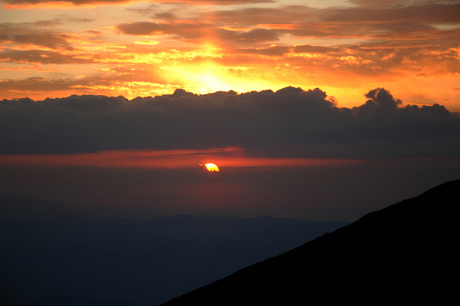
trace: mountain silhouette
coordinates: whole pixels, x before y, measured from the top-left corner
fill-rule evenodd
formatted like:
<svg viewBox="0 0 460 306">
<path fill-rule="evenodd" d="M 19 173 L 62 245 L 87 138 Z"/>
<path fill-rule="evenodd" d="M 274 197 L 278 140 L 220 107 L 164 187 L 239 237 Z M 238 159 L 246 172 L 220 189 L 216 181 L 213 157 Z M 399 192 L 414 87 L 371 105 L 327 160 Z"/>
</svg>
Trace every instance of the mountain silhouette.
<svg viewBox="0 0 460 306">
<path fill-rule="evenodd" d="M 178 215 L 166 217 L 140 218 L 141 210 L 117 209 L 80 209 L 59 203 L 18 196 L 0 196 L 0 305 L 42 306 L 65 305 L 79 306 L 98 305 L 157 305 L 189 291 L 222 278 L 237 270 L 269 257 L 283 253 L 303 243 L 347 224 L 346 222 L 314 222 L 303 220 L 266 217 L 249 218 L 225 217 L 214 218 L 185 215 Z"/>
<path fill-rule="evenodd" d="M 330 233 L 326 234 L 295 249 L 240 270 L 223 279 L 171 300 L 163 305 L 266 305 L 336 305 L 340 304 L 367 305 L 460 305 L 459 250 L 457 245 L 459 240 L 458 215 L 456 207 L 459 203 L 460 179 L 442 184 L 418 196 L 366 215 L 357 221 Z"/>
</svg>

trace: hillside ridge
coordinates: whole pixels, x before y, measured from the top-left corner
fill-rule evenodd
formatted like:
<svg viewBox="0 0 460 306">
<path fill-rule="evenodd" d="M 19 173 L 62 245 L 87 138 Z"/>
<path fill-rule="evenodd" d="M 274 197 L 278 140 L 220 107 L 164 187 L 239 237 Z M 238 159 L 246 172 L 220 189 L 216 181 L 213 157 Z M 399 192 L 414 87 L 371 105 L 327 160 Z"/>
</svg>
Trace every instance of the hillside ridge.
<svg viewBox="0 0 460 306">
<path fill-rule="evenodd" d="M 318 303 L 327 304 L 349 302 L 364 305 L 381 305 L 389 303 L 401 303 L 443 305 L 458 303 L 460 282 L 457 277 L 459 270 L 458 259 L 460 255 L 456 246 L 458 239 L 458 219 L 455 211 L 460 185 L 460 180 L 448 182 L 433 188 L 416 197 L 409 199 L 368 214 L 354 222 L 287 252 L 240 270 L 225 278 L 172 300 L 162 305 L 190 305 L 196 303 L 202 305 L 229 305 L 239 303 L 275 303 L 287 305 L 303 303 Z"/>
</svg>

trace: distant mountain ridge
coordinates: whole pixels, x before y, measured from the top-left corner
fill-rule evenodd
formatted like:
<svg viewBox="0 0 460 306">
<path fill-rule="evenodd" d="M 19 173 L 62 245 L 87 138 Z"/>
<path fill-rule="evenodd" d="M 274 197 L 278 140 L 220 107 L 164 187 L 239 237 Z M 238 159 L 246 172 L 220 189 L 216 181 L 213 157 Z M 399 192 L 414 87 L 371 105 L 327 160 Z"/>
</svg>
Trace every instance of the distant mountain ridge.
<svg viewBox="0 0 460 306">
<path fill-rule="evenodd" d="M 74 306 L 103 305 L 157 305 L 179 295 L 221 278 L 241 268 L 286 251 L 318 236 L 347 224 L 346 222 L 314 222 L 302 220 L 262 217 L 253 218 L 221 217 L 217 218 L 182 215 L 163 217 L 140 218 L 139 211 L 105 209 L 96 211 L 76 208 L 59 203 L 18 196 L 0 196 L 0 305 L 39 306 L 70 305 Z"/>
<path fill-rule="evenodd" d="M 86 207 L 82 208 L 68 205 L 60 202 L 45 200 L 31 197 L 14 195 L 0 195 L 0 220 L 28 221 L 48 219 L 65 216 L 99 218 L 122 218 L 147 219 L 160 216 L 155 211 L 139 208 L 134 208 L 94 207 Z"/>
<path fill-rule="evenodd" d="M 286 305 L 334 305 L 338 304 L 369 305 L 460 305 L 460 291 L 459 266 L 460 252 L 458 246 L 459 232 L 457 207 L 459 203 L 460 179 L 443 184 L 428 191 L 417 197 L 406 200 L 369 214 L 355 222 L 316 239 L 285 253 L 240 270 L 225 278 L 174 299 L 164 304 L 168 306 L 175 305 Z"/>
</svg>

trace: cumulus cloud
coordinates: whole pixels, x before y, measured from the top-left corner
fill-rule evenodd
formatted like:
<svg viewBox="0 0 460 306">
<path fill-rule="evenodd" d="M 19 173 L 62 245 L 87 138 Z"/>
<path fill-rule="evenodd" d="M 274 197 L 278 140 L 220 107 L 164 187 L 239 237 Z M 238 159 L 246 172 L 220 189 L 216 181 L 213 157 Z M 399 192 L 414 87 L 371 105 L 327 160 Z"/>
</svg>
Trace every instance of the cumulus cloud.
<svg viewBox="0 0 460 306">
<path fill-rule="evenodd" d="M 367 113 L 371 113 L 374 115 L 383 116 L 387 116 L 395 113 L 398 109 L 398 107 L 402 102 L 398 99 L 395 100 L 389 92 L 382 88 L 378 88 L 368 92 L 365 96 L 370 99 L 363 105 L 354 109 L 360 114 Z"/>
<path fill-rule="evenodd" d="M 460 152 L 460 117 L 437 104 L 430 106 L 403 105 L 401 101 L 393 97 L 389 91 L 379 87 L 366 93 L 367 100 L 361 106 L 352 108 L 340 108 L 333 99 L 320 89 L 306 90 L 288 87 L 275 92 L 271 90 L 238 94 L 232 91 L 200 95 L 178 90 L 173 94 L 129 100 L 123 97 L 89 96 L 75 96 L 37 101 L 26 99 L 0 101 L 1 126 L 0 137 L 2 154 L 69 153 L 124 149 L 150 149 L 159 150 L 182 149 L 202 149 L 235 146 L 247 149 L 249 153 L 283 157 L 321 157 L 354 158 L 432 156 L 458 156 Z"/>
</svg>

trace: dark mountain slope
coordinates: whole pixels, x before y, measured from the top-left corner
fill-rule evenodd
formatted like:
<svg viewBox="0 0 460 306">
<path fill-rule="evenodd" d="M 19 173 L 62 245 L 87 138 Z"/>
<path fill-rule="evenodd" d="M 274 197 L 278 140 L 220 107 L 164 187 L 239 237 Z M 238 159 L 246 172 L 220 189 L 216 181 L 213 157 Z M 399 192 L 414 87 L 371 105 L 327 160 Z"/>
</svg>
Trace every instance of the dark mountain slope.
<svg viewBox="0 0 460 306">
<path fill-rule="evenodd" d="M 295 249 L 246 268 L 216 282 L 170 301 L 164 305 L 234 305 L 253 304 L 262 305 L 270 303 L 276 305 L 329 305 L 350 303 L 356 305 L 460 305 L 460 293 L 459 264 L 460 254 L 458 246 L 459 236 L 457 207 L 459 203 L 460 179 L 436 187 L 417 197 L 399 203 L 369 214 L 359 220 L 332 233 L 324 235 Z"/>
</svg>

